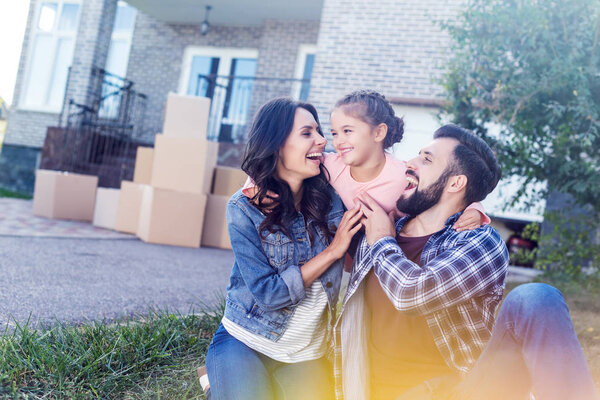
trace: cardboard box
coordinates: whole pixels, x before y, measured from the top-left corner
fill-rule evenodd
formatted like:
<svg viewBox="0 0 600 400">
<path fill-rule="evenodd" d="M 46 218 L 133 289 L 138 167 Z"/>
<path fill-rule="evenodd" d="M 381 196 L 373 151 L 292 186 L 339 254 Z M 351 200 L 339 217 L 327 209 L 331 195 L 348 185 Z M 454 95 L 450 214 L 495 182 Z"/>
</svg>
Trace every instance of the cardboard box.
<svg viewBox="0 0 600 400">
<path fill-rule="evenodd" d="M 226 210 L 228 201 L 231 196 L 224 196 L 209 194 L 207 199 L 202 238 L 201 242 L 202 246 L 226 249 L 232 249 L 229 238 L 226 217 Z"/>
<path fill-rule="evenodd" d="M 149 147 L 145 147 L 139 146 L 137 149 L 135 166 L 133 182 L 137 183 L 146 184 L 151 184 L 151 179 L 153 160 L 154 149 Z"/>
<path fill-rule="evenodd" d="M 206 195 L 173 191 L 145 186 L 137 234 L 143 241 L 153 243 L 189 247 L 200 247 L 206 202 Z"/>
<path fill-rule="evenodd" d="M 119 205 L 119 201 L 120 189 L 103 188 L 98 188 L 96 194 L 95 208 L 93 220 L 93 225 L 96 226 L 109 229 L 115 229 L 115 227 Z"/>
<path fill-rule="evenodd" d="M 115 230 L 123 232 L 135 234 L 137 231 L 144 187 L 149 186 L 142 184 L 136 183 L 129 181 L 122 181 L 119 199 L 119 203 L 115 225 Z"/>
<path fill-rule="evenodd" d="M 213 170 L 216 164 L 218 153 L 218 143 L 200 139 L 195 139 L 172 137 L 156 135 L 154 154 L 154 158 L 151 181 L 151 186 L 163 189 L 200 194 L 210 194 L 212 183 Z"/>
<path fill-rule="evenodd" d="M 240 169 L 220 166 L 214 168 L 214 174 L 212 194 L 231 197 L 236 192 L 241 189 L 246 181 L 247 177 L 246 173 Z"/>
<path fill-rule="evenodd" d="M 85 221 L 91 221 L 93 220 L 98 180 L 98 176 L 85 175 L 73 173 L 49 170 L 38 169 L 36 172 L 36 177 L 34 189 L 33 208 L 33 215 L 50 218 Z"/>
<path fill-rule="evenodd" d="M 165 117 L 163 127 L 163 134 L 170 137 L 193 138 L 201 139 L 207 137 L 207 129 L 211 102 L 209 98 L 193 96 L 186 96 L 173 93 L 169 93 L 165 110 Z"/>
</svg>

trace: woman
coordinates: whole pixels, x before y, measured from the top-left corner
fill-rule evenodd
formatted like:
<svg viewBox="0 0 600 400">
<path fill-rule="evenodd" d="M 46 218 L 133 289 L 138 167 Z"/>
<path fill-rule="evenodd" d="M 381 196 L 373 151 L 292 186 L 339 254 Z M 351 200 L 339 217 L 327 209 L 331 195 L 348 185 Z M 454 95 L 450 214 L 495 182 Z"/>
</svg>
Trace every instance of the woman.
<svg viewBox="0 0 600 400">
<path fill-rule="evenodd" d="M 228 228 L 235 259 L 228 288 L 225 315 L 211 343 L 206 358 L 211 400 L 250 399 L 321 399 L 333 397 L 330 366 L 325 357 L 332 318 L 335 313 L 342 273 L 342 259 L 355 233 L 360 229 L 362 214 L 357 207 L 344 213 L 342 202 L 327 182 L 329 176 L 320 162 L 326 141 L 321 132 L 316 109 L 309 104 L 281 98 L 268 102 L 258 111 L 251 129 L 242 168 L 256 184 L 257 190 L 251 198 L 239 191 L 229 201 L 227 211 Z"/>
</svg>

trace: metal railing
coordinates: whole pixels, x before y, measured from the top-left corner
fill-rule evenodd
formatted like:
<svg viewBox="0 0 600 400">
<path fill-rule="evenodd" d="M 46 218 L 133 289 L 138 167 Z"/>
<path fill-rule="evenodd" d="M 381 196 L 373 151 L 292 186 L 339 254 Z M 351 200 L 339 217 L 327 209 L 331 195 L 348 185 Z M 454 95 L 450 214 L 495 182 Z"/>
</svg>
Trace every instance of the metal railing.
<svg viewBox="0 0 600 400">
<path fill-rule="evenodd" d="M 121 179 L 132 179 L 137 145 L 153 146 L 143 140 L 145 111 L 147 96 L 133 90 L 134 82 L 110 73 L 102 69 L 94 67 L 91 72 L 90 82 L 86 91 L 84 104 L 78 103 L 72 98 L 68 98 L 69 89 L 72 84 L 70 71 L 62 110 L 59 121 L 60 128 L 48 129 L 46 140 L 53 151 L 42 152 L 42 167 L 80 173 L 99 175 L 99 186 L 110 187 L 119 187 Z"/>
</svg>

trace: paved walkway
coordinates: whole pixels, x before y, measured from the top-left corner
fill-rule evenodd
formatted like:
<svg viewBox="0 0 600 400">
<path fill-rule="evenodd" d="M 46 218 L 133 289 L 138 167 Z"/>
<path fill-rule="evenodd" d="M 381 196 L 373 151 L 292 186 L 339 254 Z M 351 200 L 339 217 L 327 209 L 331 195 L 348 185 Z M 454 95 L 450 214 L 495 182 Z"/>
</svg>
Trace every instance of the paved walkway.
<svg viewBox="0 0 600 400">
<path fill-rule="evenodd" d="M 52 220 L 35 217 L 31 214 L 31 201 L 2 198 L 0 205 L 0 326 L 14 327 L 15 322 L 24 323 L 29 319 L 32 325 L 52 323 L 56 321 L 71 323 L 81 323 L 93 320 L 101 321 L 148 312 L 149 307 L 185 312 L 198 308 L 203 304 L 213 305 L 225 291 L 233 260 L 232 251 L 206 248 L 194 249 L 144 243 L 133 236 L 94 227 L 88 223 Z"/>
<path fill-rule="evenodd" d="M 19 199 L 5 198 L 0 198 L 0 236 L 50 237 L 104 239 L 136 239 L 135 235 L 131 235 L 97 227 L 94 226 L 90 223 L 60 220 L 37 217 L 32 214 L 32 201 Z"/>
</svg>

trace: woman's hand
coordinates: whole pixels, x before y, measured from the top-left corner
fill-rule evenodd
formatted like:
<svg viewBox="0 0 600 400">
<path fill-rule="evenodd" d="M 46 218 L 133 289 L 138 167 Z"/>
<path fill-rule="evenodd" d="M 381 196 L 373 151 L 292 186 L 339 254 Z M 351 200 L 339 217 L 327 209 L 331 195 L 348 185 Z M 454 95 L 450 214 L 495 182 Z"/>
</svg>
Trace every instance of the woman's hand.
<svg viewBox="0 0 600 400">
<path fill-rule="evenodd" d="M 352 209 L 346 211 L 338 227 L 334 237 L 327 249 L 332 255 L 336 259 L 342 258 L 347 251 L 354 235 L 361 229 L 362 225 L 360 221 L 363 216 L 363 213 L 360 206 L 356 206 Z"/>
<path fill-rule="evenodd" d="M 472 230 L 478 228 L 482 225 L 483 217 L 479 211 L 475 209 L 466 209 L 456 222 L 453 227 L 458 233 L 465 230 Z"/>
<path fill-rule="evenodd" d="M 345 212 L 332 241 L 326 249 L 314 257 L 305 264 L 300 267 L 300 270 L 305 287 L 309 286 L 324 272 L 335 262 L 343 257 L 347 251 L 350 245 L 352 237 L 363 227 L 359 220 L 364 216 L 359 206 L 356 207 Z"/>
</svg>

